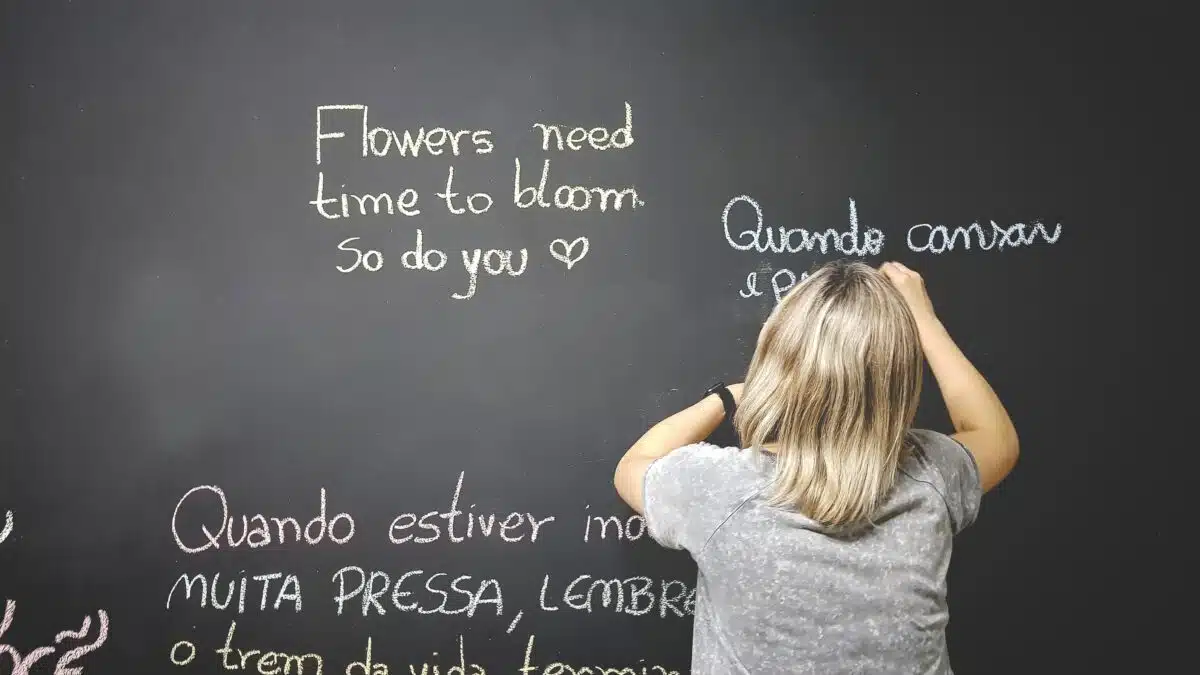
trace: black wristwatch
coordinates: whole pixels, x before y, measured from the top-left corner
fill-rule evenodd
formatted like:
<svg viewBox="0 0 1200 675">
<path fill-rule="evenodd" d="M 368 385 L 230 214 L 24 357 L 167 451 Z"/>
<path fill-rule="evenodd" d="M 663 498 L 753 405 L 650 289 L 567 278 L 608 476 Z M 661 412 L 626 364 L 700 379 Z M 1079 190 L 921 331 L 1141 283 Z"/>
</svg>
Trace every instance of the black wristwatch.
<svg viewBox="0 0 1200 675">
<path fill-rule="evenodd" d="M 718 395 L 723 404 L 726 418 L 732 420 L 736 412 L 737 406 L 735 399 L 725 383 L 719 381 L 705 391 L 702 398 L 706 398 L 714 393 Z"/>
</svg>

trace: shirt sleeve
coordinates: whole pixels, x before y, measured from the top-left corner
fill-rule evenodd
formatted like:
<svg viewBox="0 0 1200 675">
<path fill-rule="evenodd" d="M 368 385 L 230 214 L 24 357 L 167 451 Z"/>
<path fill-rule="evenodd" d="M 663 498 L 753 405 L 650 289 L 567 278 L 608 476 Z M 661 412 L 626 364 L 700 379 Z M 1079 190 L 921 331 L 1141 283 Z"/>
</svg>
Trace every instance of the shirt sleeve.
<svg viewBox="0 0 1200 675">
<path fill-rule="evenodd" d="M 712 482 L 721 475 L 720 466 L 729 451 L 706 442 L 680 448 L 652 462 L 646 472 L 643 484 L 644 517 L 649 535 L 662 546 L 673 549 L 686 549 L 694 554 L 699 552 L 710 535 L 720 523 L 712 522 L 721 502 L 714 493 L 716 484 Z"/>
<path fill-rule="evenodd" d="M 983 494 L 979 470 L 973 455 L 957 440 L 943 433 L 927 430 L 913 430 L 913 434 L 917 439 L 919 451 L 938 479 L 936 485 L 948 508 L 954 533 L 957 534 L 973 523 L 977 517 Z"/>
</svg>

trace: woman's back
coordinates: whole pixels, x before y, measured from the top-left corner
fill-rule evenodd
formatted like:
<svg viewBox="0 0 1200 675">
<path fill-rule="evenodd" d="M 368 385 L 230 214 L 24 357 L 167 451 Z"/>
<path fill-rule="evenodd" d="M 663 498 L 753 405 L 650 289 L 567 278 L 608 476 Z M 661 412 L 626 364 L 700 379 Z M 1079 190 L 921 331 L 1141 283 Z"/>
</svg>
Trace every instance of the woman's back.
<svg viewBox="0 0 1200 675">
<path fill-rule="evenodd" d="M 743 384 L 713 386 L 696 404 L 657 423 L 626 451 L 614 474 L 614 484 L 624 501 L 646 517 L 650 534 L 663 545 L 689 550 L 699 567 L 692 674 L 861 673 L 950 674 L 945 638 L 948 616 L 945 581 L 954 536 L 974 520 L 982 495 L 1010 473 L 1020 452 L 1016 429 L 995 392 L 956 345 L 934 313 L 920 275 L 893 261 L 876 270 L 860 262 L 834 261 L 823 266 L 788 292 L 764 322 Z M 927 359 L 955 429 L 953 436 L 912 429 Z M 746 450 L 703 444 L 723 419 L 730 420 Z"/>
<path fill-rule="evenodd" d="M 826 675 L 841 673 L 951 673 L 944 640 L 948 616 L 945 581 L 954 535 L 975 520 L 982 492 L 978 471 L 970 454 L 952 438 L 932 431 L 913 430 L 913 448 L 901 461 L 894 487 L 874 518 L 875 525 L 855 536 L 830 536 L 814 521 L 790 510 L 768 505 L 764 493 L 773 471 L 771 453 L 698 443 L 678 450 L 652 463 L 645 476 L 645 514 L 651 535 L 664 546 L 689 550 L 698 566 L 692 670 L 698 673 L 818 673 Z"/>
</svg>

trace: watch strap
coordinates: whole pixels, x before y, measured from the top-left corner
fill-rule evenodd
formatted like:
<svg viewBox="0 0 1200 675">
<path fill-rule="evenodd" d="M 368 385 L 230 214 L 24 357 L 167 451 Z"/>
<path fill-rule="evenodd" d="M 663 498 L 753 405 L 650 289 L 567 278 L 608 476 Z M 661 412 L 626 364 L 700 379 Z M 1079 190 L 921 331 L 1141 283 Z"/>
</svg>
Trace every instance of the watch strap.
<svg viewBox="0 0 1200 675">
<path fill-rule="evenodd" d="M 723 404 L 726 418 L 732 420 L 736 412 L 737 406 L 735 399 L 724 382 L 717 382 L 705 392 L 704 396 L 706 397 L 712 394 L 717 394 Z"/>
</svg>

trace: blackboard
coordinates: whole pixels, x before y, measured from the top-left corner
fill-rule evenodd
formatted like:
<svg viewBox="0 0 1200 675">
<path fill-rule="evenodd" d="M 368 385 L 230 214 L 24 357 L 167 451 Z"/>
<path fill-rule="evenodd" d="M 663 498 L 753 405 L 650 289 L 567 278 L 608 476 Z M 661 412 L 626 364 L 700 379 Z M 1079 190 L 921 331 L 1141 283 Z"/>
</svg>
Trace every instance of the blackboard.
<svg viewBox="0 0 1200 675">
<path fill-rule="evenodd" d="M 1128 412 L 1136 322 L 1114 319 L 1112 308 L 1134 305 L 1137 249 L 1134 220 L 1129 60 L 1110 41 L 1121 18 L 1059 14 L 1039 4 L 703 2 L 305 2 L 8 2 L 3 29 L 6 100 L 2 192 L 5 261 L 0 509 L 0 594 L 11 620 L 0 641 L 0 673 L 53 671 L 103 673 L 317 672 L 359 674 L 489 672 L 687 672 L 695 568 L 684 554 L 659 550 L 610 485 L 616 459 L 651 423 L 689 404 L 713 381 L 741 378 L 761 321 L 789 282 L 830 258 L 899 259 L 923 273 L 943 320 L 1010 409 L 1023 441 L 1016 473 L 986 498 L 978 523 L 958 539 L 950 582 L 950 657 L 960 673 L 1098 672 L 1116 662 L 1104 642 L 1123 634 L 1097 587 L 1131 554 L 1110 544 L 1111 519 L 1081 517 L 1123 484 L 1129 431 L 1144 423 Z M 933 381 L 927 381 L 918 424 L 949 430 Z M 1123 284 L 1101 284 L 1100 273 L 1123 274 Z"/>
</svg>

